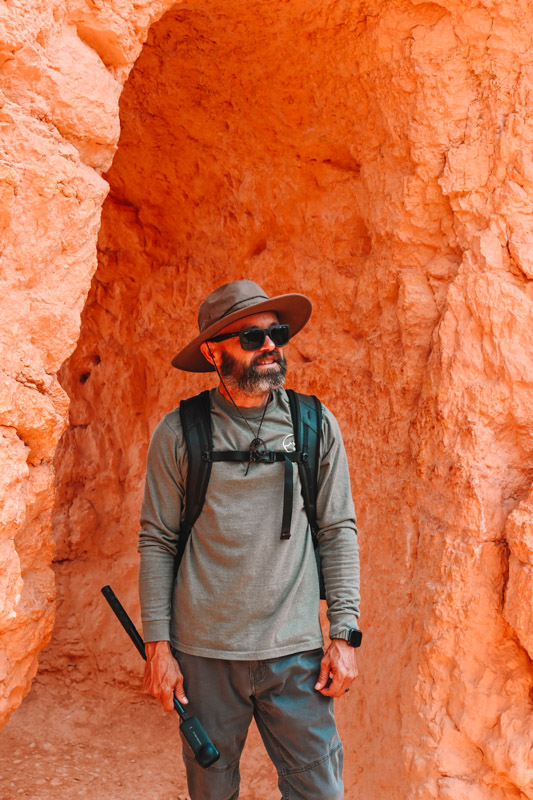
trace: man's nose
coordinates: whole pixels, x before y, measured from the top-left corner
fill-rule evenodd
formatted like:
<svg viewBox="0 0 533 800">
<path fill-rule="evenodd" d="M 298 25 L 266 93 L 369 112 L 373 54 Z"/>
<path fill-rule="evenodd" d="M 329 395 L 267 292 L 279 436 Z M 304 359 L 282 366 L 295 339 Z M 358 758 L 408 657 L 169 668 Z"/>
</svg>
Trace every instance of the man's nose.
<svg viewBox="0 0 533 800">
<path fill-rule="evenodd" d="M 263 344 L 260 349 L 260 351 L 264 351 L 265 350 L 269 351 L 275 349 L 277 349 L 277 347 L 268 334 L 265 334 L 265 339 Z"/>
</svg>

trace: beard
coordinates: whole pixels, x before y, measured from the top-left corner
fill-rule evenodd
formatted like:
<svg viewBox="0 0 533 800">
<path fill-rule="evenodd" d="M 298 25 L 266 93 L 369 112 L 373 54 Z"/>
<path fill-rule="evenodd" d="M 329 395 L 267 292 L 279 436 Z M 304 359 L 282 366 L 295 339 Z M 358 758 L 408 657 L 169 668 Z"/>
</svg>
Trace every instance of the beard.
<svg viewBox="0 0 533 800">
<path fill-rule="evenodd" d="M 221 357 L 220 372 L 228 387 L 239 390 L 246 394 L 253 395 L 268 392 L 281 387 L 284 383 L 287 367 L 286 360 L 283 354 L 276 351 L 268 353 L 258 353 L 249 364 L 245 364 L 223 351 Z M 266 358 L 275 360 L 267 372 L 258 370 L 257 365 L 263 362 Z"/>
</svg>

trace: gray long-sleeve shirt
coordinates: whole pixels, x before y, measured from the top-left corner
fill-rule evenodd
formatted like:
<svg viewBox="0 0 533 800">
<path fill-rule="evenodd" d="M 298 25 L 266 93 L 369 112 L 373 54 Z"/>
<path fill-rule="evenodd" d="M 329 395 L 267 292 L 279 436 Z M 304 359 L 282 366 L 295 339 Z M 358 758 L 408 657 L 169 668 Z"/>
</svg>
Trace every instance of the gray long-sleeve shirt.
<svg viewBox="0 0 533 800">
<path fill-rule="evenodd" d="M 293 465 L 295 486 L 290 540 L 280 540 L 284 477 L 284 463 L 214 462 L 204 505 L 193 529 L 179 569 L 178 579 L 174 582 L 173 566 L 187 477 L 187 455 L 178 408 L 162 418 L 150 442 L 139 541 L 140 562 L 139 587 L 145 641 L 169 640 L 174 648 L 193 655 L 240 660 L 266 659 L 315 648 L 323 644 L 319 620 L 319 589 L 312 540 L 301 494 L 297 466 Z M 359 566 L 356 525 L 344 445 L 335 417 L 324 407 L 320 454 L 321 458 L 317 504 L 320 548 L 327 595 L 331 635 L 356 626 L 359 613 Z M 235 408 L 215 389 L 210 392 L 214 450 L 248 450 L 253 435 Z M 293 430 L 287 394 L 281 389 L 275 391 L 266 411 L 260 435 L 269 450 L 291 449 Z M 257 431 L 263 409 L 239 409 L 253 430 Z"/>
</svg>

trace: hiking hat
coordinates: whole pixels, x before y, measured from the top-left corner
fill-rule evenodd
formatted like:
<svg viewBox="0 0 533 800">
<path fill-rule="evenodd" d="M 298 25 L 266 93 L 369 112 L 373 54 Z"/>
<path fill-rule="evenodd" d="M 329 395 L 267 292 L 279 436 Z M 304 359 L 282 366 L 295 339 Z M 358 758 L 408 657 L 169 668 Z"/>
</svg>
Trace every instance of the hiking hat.
<svg viewBox="0 0 533 800">
<path fill-rule="evenodd" d="M 278 314 L 279 324 L 289 324 L 291 337 L 301 329 L 309 319 L 312 309 L 311 301 L 304 295 L 293 293 L 270 298 L 258 284 L 249 280 L 237 280 L 222 285 L 209 294 L 200 306 L 198 313 L 199 334 L 172 359 L 172 365 L 179 369 L 192 372 L 205 372 L 214 371 L 214 366 L 207 361 L 200 350 L 200 345 L 215 335 L 232 322 L 247 316 L 265 311 L 270 311 Z"/>
</svg>

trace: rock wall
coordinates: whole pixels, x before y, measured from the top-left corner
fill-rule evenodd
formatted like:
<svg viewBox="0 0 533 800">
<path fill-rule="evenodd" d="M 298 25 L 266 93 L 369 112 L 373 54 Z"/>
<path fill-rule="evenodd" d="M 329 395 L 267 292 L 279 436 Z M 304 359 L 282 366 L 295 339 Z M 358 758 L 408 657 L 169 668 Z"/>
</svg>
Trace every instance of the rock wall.
<svg viewBox="0 0 533 800">
<path fill-rule="evenodd" d="M 102 204 L 109 187 L 99 174 L 111 164 L 119 133 L 118 101 L 122 83 L 144 40 L 151 21 L 165 9 L 165 2 L 121 3 L 115 11 L 92 3 L 45 0 L 29 5 L 22 0 L 12 0 L 0 13 L 0 226 L 1 246 L 0 341 L 1 363 L 0 402 L 1 469 L 0 608 L 0 725 L 21 701 L 37 669 L 37 655 L 50 637 L 54 619 L 55 589 L 51 563 L 54 546 L 50 520 L 54 498 L 52 457 L 67 422 L 68 398 L 57 380 L 57 370 L 73 350 L 79 335 L 81 313 L 96 265 L 96 245 Z"/>
<path fill-rule="evenodd" d="M 289 347 L 291 386 L 318 393 L 339 417 L 349 452 L 362 543 L 365 646 L 359 688 L 339 705 L 339 718 L 347 748 L 347 796 L 492 800 L 533 797 L 529 743 L 532 634 L 531 606 L 533 558 L 531 327 L 532 285 L 531 41 L 533 19 L 526 0 L 494 2 L 371 2 L 271 3 L 204 0 L 170 9 L 153 27 L 120 98 L 121 139 L 111 168 L 99 237 L 99 264 L 83 311 L 78 346 L 59 374 L 71 402 L 69 427 L 57 449 L 56 550 L 59 602 L 54 641 L 42 656 L 42 669 L 63 671 L 65 681 L 88 682 L 100 673 L 125 681 L 138 672 L 135 654 L 123 655 L 123 643 L 97 594 L 102 583 L 112 582 L 129 608 L 136 611 L 136 532 L 148 434 L 163 413 L 210 380 L 177 374 L 168 359 L 192 335 L 198 303 L 213 286 L 244 275 L 254 277 L 271 292 L 297 290 L 310 294 L 316 308 L 310 326 Z M 80 88 L 63 61 L 52 74 L 69 76 L 47 103 L 59 116 L 52 124 L 28 87 L 37 55 L 5 66 L 12 107 L 27 109 L 12 144 L 27 156 L 34 119 L 57 132 L 42 163 L 55 174 L 66 141 L 83 176 L 66 201 L 54 182 L 47 196 L 38 183 L 23 201 L 26 231 L 49 217 L 31 242 L 54 242 L 39 268 L 23 256 L 29 240 L 14 221 L 11 249 L 21 266 L 9 283 L 13 335 L 5 349 L 45 362 L 46 381 L 16 380 L 31 398 L 54 409 L 47 417 L 9 394 L 5 415 L 11 530 L 4 542 L 11 576 L 6 583 L 4 640 L 19 651 L 10 656 L 11 709 L 26 689 L 52 621 L 53 587 L 50 581 L 50 458 L 65 420 L 65 401 L 54 375 L 74 345 L 94 260 L 94 243 L 105 186 L 96 172 L 108 166 L 115 139 L 118 90 L 149 26 L 164 8 L 151 3 L 136 19 L 131 8 L 92 18 L 87 7 L 68 7 L 79 37 L 63 20 L 63 59 L 82 36 L 84 58 L 70 58 L 83 73 L 90 109 L 71 99 L 66 86 Z M 23 585 L 33 592 L 33 619 L 17 596 Z M 48 76 L 30 83 L 47 97 L 55 85 Z M 106 138 L 104 85 L 110 114 Z"/>
</svg>

